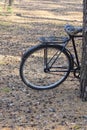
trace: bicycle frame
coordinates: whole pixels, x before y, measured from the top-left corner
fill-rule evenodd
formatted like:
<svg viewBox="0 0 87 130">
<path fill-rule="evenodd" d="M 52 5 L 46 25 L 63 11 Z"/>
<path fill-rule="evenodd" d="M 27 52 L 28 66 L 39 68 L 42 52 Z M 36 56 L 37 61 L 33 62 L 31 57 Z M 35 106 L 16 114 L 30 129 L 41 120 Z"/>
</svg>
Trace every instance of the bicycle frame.
<svg viewBox="0 0 87 130">
<path fill-rule="evenodd" d="M 75 72 L 74 73 L 75 78 L 77 76 L 75 74 L 77 70 L 80 70 L 80 64 L 78 56 L 76 47 L 75 38 L 82 38 L 82 35 L 72 35 L 74 36 L 69 36 L 69 37 L 66 41 L 64 46 L 62 46 L 62 51 L 58 54 L 57 55 L 57 51 L 50 60 L 49 62 L 48 62 L 47 58 L 48 60 L 48 55 L 47 48 L 44 49 L 44 72 L 49 72 L 50 70 L 50 68 L 55 68 L 51 66 L 57 61 L 55 60 L 57 60 L 59 55 L 62 53 L 63 49 L 66 49 L 69 53 L 71 55 L 73 54 L 67 49 L 66 48 L 67 45 L 70 40 L 72 42 L 72 46 L 74 51 L 76 61 L 76 63 L 74 59 L 73 62 L 74 66 L 75 66 L 77 67 L 73 67 L 71 70 L 71 72 Z M 51 72 L 57 72 L 57 70 L 53 71 L 55 70 L 51 70 Z M 51 64 L 52 65 L 48 66 L 49 64 L 50 62 Z M 54 44 L 51 45 L 56 46 Z M 65 72 L 64 69 L 63 72 Z"/>
<path fill-rule="evenodd" d="M 75 56 L 76 62 L 74 60 L 74 64 L 78 67 L 76 68 L 80 69 L 80 64 L 78 56 L 76 47 L 75 38 L 82 38 L 82 35 L 73 35 L 75 36 L 70 36 L 70 38 L 72 42 L 74 52 Z"/>
</svg>

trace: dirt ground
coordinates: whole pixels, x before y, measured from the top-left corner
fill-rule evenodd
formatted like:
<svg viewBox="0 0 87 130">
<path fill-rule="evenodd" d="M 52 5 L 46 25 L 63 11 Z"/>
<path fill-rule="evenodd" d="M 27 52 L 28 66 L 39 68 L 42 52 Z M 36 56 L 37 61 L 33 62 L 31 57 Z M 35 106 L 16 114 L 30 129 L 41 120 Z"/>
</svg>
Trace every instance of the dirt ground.
<svg viewBox="0 0 87 130">
<path fill-rule="evenodd" d="M 72 24 L 76 26 L 82 26 L 82 1 L 80 0 L 74 1 L 76 0 L 28 0 L 24 0 L 19 4 L 16 0 L 12 8 L 7 10 L 2 8 L 4 3 L 0 2 L 0 76 L 0 130 L 87 130 L 87 103 L 82 101 L 79 96 L 79 91 L 80 85 L 78 80 L 74 76 L 70 76 L 64 83 L 54 89 L 50 90 L 39 91 L 31 89 L 24 85 L 20 78 L 19 74 L 19 70 L 21 57 L 22 52 L 26 50 L 30 47 L 34 45 L 38 44 L 38 38 L 41 36 L 46 36 L 55 35 L 57 36 L 66 35 L 63 28 L 65 24 Z"/>
</svg>

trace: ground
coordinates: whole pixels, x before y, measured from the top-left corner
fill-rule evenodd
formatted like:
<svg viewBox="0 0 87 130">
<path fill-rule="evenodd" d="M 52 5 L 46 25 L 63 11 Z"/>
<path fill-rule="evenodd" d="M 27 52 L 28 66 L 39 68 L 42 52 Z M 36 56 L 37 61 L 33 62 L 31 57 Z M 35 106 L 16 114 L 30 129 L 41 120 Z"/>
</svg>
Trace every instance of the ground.
<svg viewBox="0 0 87 130">
<path fill-rule="evenodd" d="M 28 0 L 24 0 L 19 4 L 16 0 L 11 10 L 9 9 L 3 8 L 3 2 L 0 3 L 0 76 L 0 129 L 3 130 L 87 130 L 87 103 L 82 101 L 79 96 L 80 84 L 78 80 L 71 75 L 64 83 L 54 89 L 41 91 L 34 90 L 24 85 L 20 78 L 19 71 L 20 64 L 21 58 L 21 54 L 30 47 L 35 45 L 39 43 L 37 39 L 41 36 L 46 36 L 55 35 L 57 36 L 66 35 L 63 28 L 65 24 L 72 24 L 76 26 L 82 26 L 82 1 L 80 0 L 74 1 L 76 0 L 53 0 L 55 1 L 49 0 Z"/>
</svg>

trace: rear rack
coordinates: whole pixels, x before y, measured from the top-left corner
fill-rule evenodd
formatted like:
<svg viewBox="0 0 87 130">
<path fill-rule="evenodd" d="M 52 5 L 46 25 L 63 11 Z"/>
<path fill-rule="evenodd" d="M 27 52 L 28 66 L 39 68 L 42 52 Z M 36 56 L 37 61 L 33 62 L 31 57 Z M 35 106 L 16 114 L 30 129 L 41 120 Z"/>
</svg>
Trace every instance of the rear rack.
<svg viewBox="0 0 87 130">
<path fill-rule="evenodd" d="M 59 37 L 52 36 L 48 37 L 40 37 L 39 40 L 41 43 L 50 43 L 53 44 L 51 43 L 63 44 L 69 41 L 70 40 L 69 37 Z"/>
</svg>

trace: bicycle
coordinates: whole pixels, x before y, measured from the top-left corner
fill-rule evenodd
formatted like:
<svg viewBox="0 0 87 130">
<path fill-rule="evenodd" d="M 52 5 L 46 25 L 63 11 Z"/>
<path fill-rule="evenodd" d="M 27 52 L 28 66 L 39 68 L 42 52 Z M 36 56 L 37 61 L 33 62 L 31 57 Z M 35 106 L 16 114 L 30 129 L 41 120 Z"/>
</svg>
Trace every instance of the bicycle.
<svg viewBox="0 0 87 130">
<path fill-rule="evenodd" d="M 79 60 L 76 47 L 75 38 L 81 37 L 82 39 L 82 27 L 75 27 L 71 25 L 66 25 L 64 29 L 68 35 L 64 37 L 42 37 L 38 40 L 40 40 L 40 44 L 32 47 L 30 48 L 25 52 L 24 53 L 21 60 L 20 69 L 20 76 L 25 85 L 34 89 L 40 90 L 49 89 L 56 87 L 66 80 L 66 79 L 69 75 L 70 72 L 74 72 L 73 73 L 76 78 L 80 78 L 80 70 L 81 66 Z M 74 58 L 73 55 L 66 47 L 68 45 L 69 41 L 71 41 L 75 56 Z"/>
</svg>

